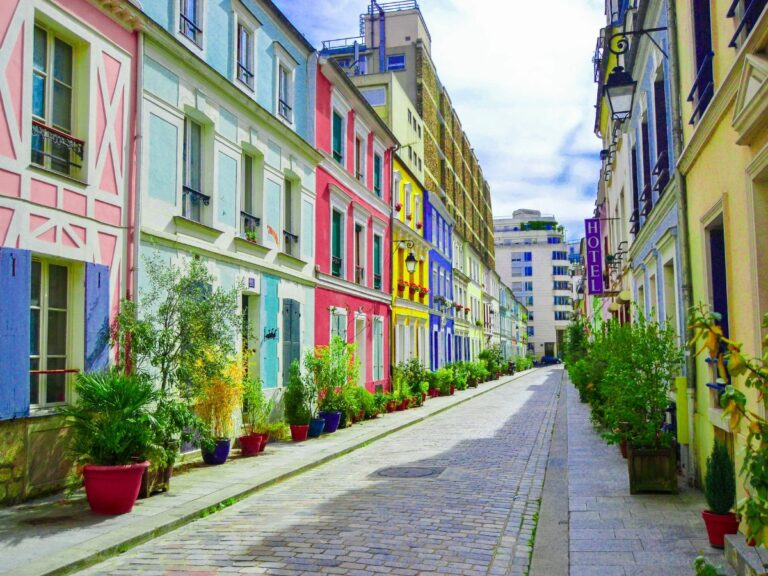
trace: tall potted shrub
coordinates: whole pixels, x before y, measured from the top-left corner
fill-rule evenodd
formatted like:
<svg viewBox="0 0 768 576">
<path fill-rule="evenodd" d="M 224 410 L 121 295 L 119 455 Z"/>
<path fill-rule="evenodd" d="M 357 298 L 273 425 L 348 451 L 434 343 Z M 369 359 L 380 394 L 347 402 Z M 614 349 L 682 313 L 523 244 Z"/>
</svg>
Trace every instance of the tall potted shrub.
<svg viewBox="0 0 768 576">
<path fill-rule="evenodd" d="M 705 493 L 708 509 L 702 512 L 711 547 L 724 548 L 724 535 L 729 534 L 734 534 L 738 533 L 739 520 L 736 514 L 732 512 L 736 495 L 735 473 L 734 466 L 726 446 L 715 440 L 711 454 L 708 459 L 705 480 Z"/>
<path fill-rule="evenodd" d="M 274 407 L 274 399 L 267 399 L 263 391 L 261 379 L 257 377 L 249 377 L 244 382 L 243 393 L 242 416 L 244 434 L 239 439 L 242 456 L 253 456 L 262 451 L 262 445 L 266 445 L 266 430 L 269 417 Z"/>
<path fill-rule="evenodd" d="M 294 360 L 290 366 L 289 379 L 283 397 L 285 418 L 290 427 L 291 437 L 294 442 L 299 442 L 307 439 L 310 419 L 309 396 L 303 380 L 300 373 L 300 368 L 298 360 Z"/>
<path fill-rule="evenodd" d="M 237 360 L 222 358 L 219 350 L 206 350 L 205 355 L 209 366 L 219 366 L 210 373 L 205 372 L 196 376 L 194 386 L 196 393 L 194 408 L 201 419 L 209 427 L 213 440 L 202 445 L 202 454 L 204 462 L 213 465 L 223 464 L 227 459 L 231 448 L 231 437 L 234 429 L 233 416 L 236 410 L 241 406 L 243 391 L 243 368 Z"/>
<path fill-rule="evenodd" d="M 101 373 L 78 374 L 75 385 L 77 402 L 59 411 L 71 421 L 72 434 L 69 448 L 75 463 L 81 466 L 87 498 L 92 511 L 99 514 L 114 515 L 130 512 L 138 496 L 143 473 L 149 466 L 149 458 L 161 452 L 162 448 L 156 444 L 156 433 L 151 411 L 159 396 L 151 381 L 143 377 L 129 376 L 114 370 Z"/>
<path fill-rule="evenodd" d="M 347 399 L 344 394 L 344 388 L 356 385 L 359 368 L 355 356 L 355 345 L 345 343 L 339 336 L 334 336 L 328 346 L 317 346 L 314 353 L 316 361 L 313 365 L 315 369 L 314 377 L 318 388 L 320 415 L 325 421 L 325 433 L 332 433 L 337 430 L 347 412 Z"/>
</svg>

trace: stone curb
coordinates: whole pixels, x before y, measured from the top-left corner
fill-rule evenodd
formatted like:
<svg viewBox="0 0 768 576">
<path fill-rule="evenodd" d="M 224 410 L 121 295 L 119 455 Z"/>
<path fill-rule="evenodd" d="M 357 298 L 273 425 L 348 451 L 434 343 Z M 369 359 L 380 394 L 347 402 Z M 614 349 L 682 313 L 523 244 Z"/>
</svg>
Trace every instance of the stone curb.
<svg viewBox="0 0 768 576">
<path fill-rule="evenodd" d="M 287 471 L 278 471 L 271 477 L 253 484 L 234 484 L 161 515 L 145 519 L 141 522 L 115 530 L 84 543 L 65 549 L 53 556 L 13 568 L 12 572 L 0 573 L 18 576 L 59 576 L 71 574 L 177 529 L 198 519 L 216 512 L 269 487 L 287 480 L 366 446 L 374 442 L 492 391 L 537 370 L 533 368 L 498 380 L 491 384 L 454 397 L 454 402 L 429 410 L 429 406 L 425 404 L 426 411 L 408 420 L 367 438 L 362 437 L 359 441 Z"/>
</svg>

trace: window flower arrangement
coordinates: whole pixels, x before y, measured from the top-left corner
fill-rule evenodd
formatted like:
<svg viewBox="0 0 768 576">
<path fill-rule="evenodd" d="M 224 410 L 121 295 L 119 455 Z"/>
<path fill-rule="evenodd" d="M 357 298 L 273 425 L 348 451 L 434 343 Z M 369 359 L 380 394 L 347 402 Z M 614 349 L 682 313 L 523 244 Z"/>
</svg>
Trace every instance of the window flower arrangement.
<svg viewBox="0 0 768 576">
<path fill-rule="evenodd" d="M 402 208 L 402 204 L 398 202 L 398 203 L 395 204 L 394 208 L 396 212 L 399 212 Z"/>
<path fill-rule="evenodd" d="M 404 291 L 407 282 L 403 280 L 398 280 L 397 287 L 398 287 L 398 291 Z"/>
<path fill-rule="evenodd" d="M 415 225 L 417 229 L 419 229 L 420 230 L 423 226 L 422 222 L 418 221 Z"/>
</svg>

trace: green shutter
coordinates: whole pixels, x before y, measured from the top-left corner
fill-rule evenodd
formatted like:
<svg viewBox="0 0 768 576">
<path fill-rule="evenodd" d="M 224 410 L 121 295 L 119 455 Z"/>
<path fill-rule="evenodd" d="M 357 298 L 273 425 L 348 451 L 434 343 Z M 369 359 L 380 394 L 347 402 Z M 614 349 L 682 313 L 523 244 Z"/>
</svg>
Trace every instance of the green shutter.
<svg viewBox="0 0 768 576">
<path fill-rule="evenodd" d="M 374 252 L 373 256 L 374 260 L 374 274 L 381 275 L 381 237 L 377 236 L 374 236 Z"/>
<path fill-rule="evenodd" d="M 342 215 L 334 210 L 332 213 L 332 227 L 331 266 L 332 274 L 339 277 L 341 274 L 341 263 L 342 259 L 341 250 L 341 235 Z M 339 260 L 334 262 L 334 258 Z"/>
<path fill-rule="evenodd" d="M 333 116 L 333 121 L 332 150 L 334 159 L 341 163 L 342 159 L 342 117 L 334 111 Z"/>
<path fill-rule="evenodd" d="M 374 154 L 374 190 L 377 195 L 381 197 L 381 191 L 382 163 L 381 158 L 378 154 Z"/>
</svg>

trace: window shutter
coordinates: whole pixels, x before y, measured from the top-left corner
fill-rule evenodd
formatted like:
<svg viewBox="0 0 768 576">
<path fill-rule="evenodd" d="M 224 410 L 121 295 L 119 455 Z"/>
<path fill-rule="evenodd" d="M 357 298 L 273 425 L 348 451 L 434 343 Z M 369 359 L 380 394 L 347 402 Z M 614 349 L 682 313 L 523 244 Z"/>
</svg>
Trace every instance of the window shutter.
<svg viewBox="0 0 768 576">
<path fill-rule="evenodd" d="M 109 318 L 110 306 L 109 267 L 102 264 L 86 263 L 85 278 L 85 372 L 104 370 L 108 365 L 109 361 Z"/>
<path fill-rule="evenodd" d="M 282 333 L 283 338 L 282 343 L 283 369 L 283 382 L 284 386 L 287 385 L 290 372 L 290 365 L 292 361 L 291 348 L 291 328 L 292 322 L 291 313 L 292 309 L 291 304 L 292 301 L 288 299 L 284 299 L 282 309 L 283 322 Z"/>
<path fill-rule="evenodd" d="M 8 248 L 0 248 L 0 314 L 0 399 L 0 420 L 29 416 L 29 369 L 31 265 L 31 255 L 30 251 Z"/>
<path fill-rule="evenodd" d="M 291 299 L 292 310 L 291 317 L 292 324 L 291 327 L 292 331 L 291 342 L 291 351 L 293 359 L 301 359 L 301 339 L 300 320 L 301 316 L 300 309 L 300 302 Z"/>
<path fill-rule="evenodd" d="M 374 274 L 381 276 L 381 237 L 377 236 L 374 236 L 374 256 L 373 254 L 374 262 Z"/>
<path fill-rule="evenodd" d="M 342 117 L 334 112 L 333 117 L 333 128 L 332 126 L 333 133 L 332 152 L 340 156 L 342 148 L 341 144 L 342 138 Z"/>
</svg>

